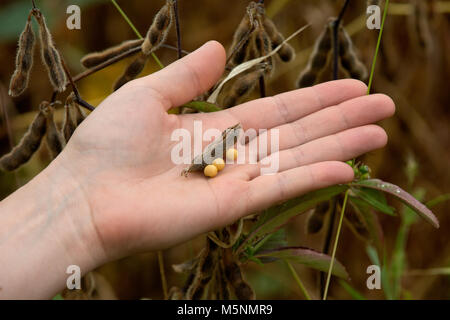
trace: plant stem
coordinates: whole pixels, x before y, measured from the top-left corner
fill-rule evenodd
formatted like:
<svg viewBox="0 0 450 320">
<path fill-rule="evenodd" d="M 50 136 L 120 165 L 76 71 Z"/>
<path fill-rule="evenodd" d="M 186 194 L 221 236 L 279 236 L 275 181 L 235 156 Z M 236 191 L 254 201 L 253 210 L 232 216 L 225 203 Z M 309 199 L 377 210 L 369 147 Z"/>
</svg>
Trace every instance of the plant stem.
<svg viewBox="0 0 450 320">
<path fill-rule="evenodd" d="M 143 37 L 131 21 L 115 0 L 110 0 L 125 20 L 130 26 L 135 33 L 139 38 L 139 39 L 143 39 Z M 151 53 L 151 54 L 153 58 L 160 68 L 161 69 L 163 69 L 165 67 L 154 53 Z"/>
<path fill-rule="evenodd" d="M 333 79 L 336 80 L 338 79 L 339 65 L 339 48 L 338 33 L 341 22 L 347 8 L 349 4 L 350 0 L 346 0 L 339 14 L 337 19 L 334 21 L 333 26 L 333 47 L 334 45 L 333 54 Z"/>
<path fill-rule="evenodd" d="M 265 98 L 266 96 L 266 91 L 265 80 L 264 76 L 262 76 L 259 78 L 259 82 L 260 96 L 261 98 Z"/>
<path fill-rule="evenodd" d="M 311 300 L 311 298 L 306 289 L 300 278 L 295 270 L 289 261 L 285 260 L 285 262 L 287 265 L 292 275 L 299 287 L 303 294 L 307 300 Z"/>
<path fill-rule="evenodd" d="M 349 192 L 350 189 L 346 191 L 343 204 L 342 207 L 338 227 L 334 244 L 331 259 L 330 266 L 328 272 L 327 278 L 323 300 L 326 300 L 327 298 L 328 291 L 331 278 L 332 270 L 333 270 L 334 262 L 338 244 L 340 234 L 344 215 L 347 203 Z"/>
<path fill-rule="evenodd" d="M 386 18 L 388 10 L 389 4 L 389 0 L 386 0 L 382 21 L 382 22 L 378 38 L 375 52 L 374 57 L 372 63 L 371 71 L 369 80 L 367 94 L 370 94 L 373 81 L 373 79 L 376 63 L 377 57 L 381 42 L 382 35 Z"/>
<path fill-rule="evenodd" d="M 322 251 L 324 254 L 328 254 L 330 248 L 332 235 L 333 235 L 335 220 L 337 205 L 337 197 L 333 197 L 331 201 L 331 205 L 332 209 L 331 208 L 330 216 L 328 222 L 328 227 L 327 227 L 325 239 Z M 320 288 L 320 295 L 318 296 L 323 296 L 325 291 L 326 273 L 324 272 L 320 272 L 319 284 Z"/>
<path fill-rule="evenodd" d="M 178 55 L 178 59 L 181 59 L 182 57 L 181 37 L 180 25 L 179 21 L 178 4 L 178 0 L 175 0 L 174 3 L 174 7 L 175 23 L 176 27 L 177 43 Z"/>
<path fill-rule="evenodd" d="M 161 281 L 164 297 L 165 300 L 168 300 L 168 296 L 167 283 L 165 274 L 164 261 L 163 253 L 162 251 L 158 251 L 157 253 L 158 257 L 158 262 L 160 271 Z"/>
<path fill-rule="evenodd" d="M 87 102 L 81 98 L 81 95 L 80 95 L 76 85 L 67 67 L 63 58 L 61 56 L 61 62 L 65 73 L 69 81 L 76 98 L 76 102 L 80 105 L 91 111 L 93 111 L 95 108 Z M 52 98 L 53 101 L 56 97 L 55 94 Z"/>
</svg>

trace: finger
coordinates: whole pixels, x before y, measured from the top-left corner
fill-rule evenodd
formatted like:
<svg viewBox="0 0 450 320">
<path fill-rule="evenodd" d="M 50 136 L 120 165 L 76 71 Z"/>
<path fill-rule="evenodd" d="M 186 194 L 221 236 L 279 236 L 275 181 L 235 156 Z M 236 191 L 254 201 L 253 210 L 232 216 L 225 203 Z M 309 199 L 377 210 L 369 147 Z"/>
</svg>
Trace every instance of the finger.
<svg viewBox="0 0 450 320">
<path fill-rule="evenodd" d="M 266 208 L 272 205 L 301 195 L 314 190 L 342 183 L 351 182 L 354 176 L 353 170 L 350 166 L 342 162 L 330 161 L 332 162 L 321 162 L 284 171 L 274 175 L 260 176 L 249 182 L 250 184 L 248 194 L 247 212 L 253 212 L 258 211 Z"/>
<path fill-rule="evenodd" d="M 222 45 L 215 41 L 210 41 L 192 53 L 166 67 L 160 71 L 145 77 L 133 81 L 130 85 L 137 86 L 144 86 L 154 91 L 154 94 L 159 95 L 166 108 L 176 107 L 184 104 L 192 100 L 212 87 L 218 80 L 224 71 L 226 56 L 225 51 Z"/>
<path fill-rule="evenodd" d="M 354 128 L 321 138 L 293 148 L 274 153 L 258 162 L 258 164 L 248 164 L 240 168 L 236 166 L 236 171 L 242 170 L 248 179 L 252 179 L 260 175 L 262 168 L 268 168 L 271 166 L 280 172 L 315 163 L 327 161 L 345 161 L 374 150 L 384 147 L 387 142 L 387 135 L 381 127 L 374 125 L 361 126 L 363 127 Z"/>
<path fill-rule="evenodd" d="M 344 101 L 361 96 L 366 94 L 367 88 L 363 82 L 351 79 L 332 81 L 307 88 L 295 90 L 274 96 L 256 100 L 228 109 L 214 113 L 198 115 L 186 115 L 186 119 L 197 119 L 205 121 L 208 127 L 226 128 L 240 122 L 245 130 L 251 128 L 256 130 L 261 129 L 269 129 L 287 123 L 291 122 L 329 106 L 338 104 Z"/>
<path fill-rule="evenodd" d="M 279 150 L 289 149 L 313 140 L 352 128 L 358 127 L 377 122 L 393 115 L 395 108 L 394 102 L 388 96 L 379 94 L 374 95 L 358 97 L 344 102 L 336 106 L 332 106 L 318 111 L 296 121 L 276 127 L 261 134 L 258 138 L 264 145 L 267 140 L 267 151 L 263 156 L 270 155 L 271 141 L 270 137 L 274 134 L 274 130 L 278 130 L 277 134 L 279 137 Z"/>
</svg>

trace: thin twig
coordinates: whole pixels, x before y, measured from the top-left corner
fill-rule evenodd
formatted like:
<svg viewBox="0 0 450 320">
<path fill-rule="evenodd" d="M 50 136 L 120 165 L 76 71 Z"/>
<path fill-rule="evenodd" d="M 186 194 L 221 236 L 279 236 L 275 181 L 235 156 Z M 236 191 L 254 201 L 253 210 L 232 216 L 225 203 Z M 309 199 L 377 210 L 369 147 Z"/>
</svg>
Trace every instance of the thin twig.
<svg viewBox="0 0 450 320">
<path fill-rule="evenodd" d="M 175 23 L 176 27 L 177 43 L 178 55 L 178 59 L 181 59 L 182 57 L 181 37 L 180 25 L 179 21 L 178 4 L 178 0 L 175 0 L 174 3 L 174 7 Z"/>
<path fill-rule="evenodd" d="M 332 253 L 331 260 L 328 272 L 327 278 L 323 300 L 326 300 L 327 298 L 328 291 L 331 278 L 332 270 L 333 270 L 334 262 L 338 244 L 340 234 L 345 211 L 349 194 L 349 190 L 347 190 L 345 194 L 344 201 L 341 209 L 341 213 L 335 239 Z"/>
<path fill-rule="evenodd" d="M 143 39 L 143 37 L 131 21 L 115 0 L 110 0 L 122 16 L 132 29 L 135 33 L 140 39 Z M 164 66 L 156 55 L 152 52 L 151 54 L 153 58 L 160 68 L 161 69 L 165 68 L 164 67 Z"/>
<path fill-rule="evenodd" d="M 304 285 L 299 276 L 291 264 L 288 260 L 284 260 L 287 265 L 292 275 L 296 282 L 306 299 L 307 300 L 311 300 L 311 298 L 306 289 Z"/>
<path fill-rule="evenodd" d="M 95 66 L 80 73 L 73 77 L 73 81 L 76 82 L 88 76 L 105 68 L 138 52 L 141 51 L 140 45 L 135 48 L 132 48 L 129 50 L 117 56 L 111 58 Z"/>
<path fill-rule="evenodd" d="M 373 81 L 373 79 L 376 63 L 377 57 L 381 42 L 382 35 L 386 18 L 388 10 L 389 4 L 389 0 L 386 0 L 382 21 L 382 22 L 378 38 L 375 52 L 374 57 L 372 63 L 371 71 L 369 79 L 367 94 L 370 94 Z"/>
<path fill-rule="evenodd" d="M 132 48 L 125 52 L 117 56 L 111 58 L 97 65 L 78 74 L 73 77 L 73 81 L 76 82 L 85 78 L 109 66 L 122 60 L 139 52 L 141 49 L 140 45 L 138 45 L 134 48 Z M 162 44 L 162 46 L 171 50 L 177 50 L 177 47 L 165 44 Z M 182 54 L 186 55 L 191 53 L 182 49 Z"/>
<path fill-rule="evenodd" d="M 165 274 L 164 261 L 163 253 L 162 251 L 158 251 L 157 253 L 158 257 L 158 262 L 160 271 L 162 288 L 163 289 L 164 299 L 167 300 L 168 300 L 168 296 L 167 283 Z"/>
<path fill-rule="evenodd" d="M 261 98 L 265 98 L 266 96 L 266 92 L 265 79 L 263 74 L 259 79 L 259 83 L 260 95 Z"/>
<path fill-rule="evenodd" d="M 328 254 L 330 248 L 332 236 L 334 231 L 334 226 L 336 214 L 337 205 L 337 201 L 336 197 L 333 197 L 331 201 L 331 209 L 330 216 L 328 221 L 326 233 L 322 251 L 324 254 Z M 324 296 L 323 295 L 325 291 L 326 273 L 324 272 L 320 272 L 319 279 L 320 296 Z"/>
<path fill-rule="evenodd" d="M 63 60 L 61 56 L 61 61 L 62 65 L 70 84 L 75 95 L 75 101 L 80 105 L 91 111 L 93 111 L 95 108 L 87 102 L 81 98 L 81 95 L 80 95 L 77 87 L 65 63 L 64 58 Z"/>
<path fill-rule="evenodd" d="M 243 45 L 248 41 L 251 34 L 255 29 L 255 28 L 253 25 L 252 28 L 248 30 L 244 36 L 238 43 L 230 54 L 226 61 L 226 64 L 227 66 L 232 57 L 236 54 L 238 50 L 240 50 Z"/>
</svg>

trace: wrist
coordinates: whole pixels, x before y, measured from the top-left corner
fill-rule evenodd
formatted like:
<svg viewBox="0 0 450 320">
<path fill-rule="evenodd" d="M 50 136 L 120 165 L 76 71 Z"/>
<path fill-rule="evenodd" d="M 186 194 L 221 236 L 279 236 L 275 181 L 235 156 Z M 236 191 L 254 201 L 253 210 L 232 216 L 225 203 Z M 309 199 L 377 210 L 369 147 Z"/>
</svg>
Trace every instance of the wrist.
<svg viewBox="0 0 450 320">
<path fill-rule="evenodd" d="M 0 297 L 11 298 L 48 298 L 65 287 L 68 275 L 66 271 L 69 265 L 79 265 L 82 275 L 106 261 L 102 244 L 98 237 L 90 215 L 89 203 L 86 197 L 85 190 L 79 182 L 58 158 L 30 182 L 1 202 L 0 207 L 0 264 L 2 268 L 0 275 Z"/>
</svg>

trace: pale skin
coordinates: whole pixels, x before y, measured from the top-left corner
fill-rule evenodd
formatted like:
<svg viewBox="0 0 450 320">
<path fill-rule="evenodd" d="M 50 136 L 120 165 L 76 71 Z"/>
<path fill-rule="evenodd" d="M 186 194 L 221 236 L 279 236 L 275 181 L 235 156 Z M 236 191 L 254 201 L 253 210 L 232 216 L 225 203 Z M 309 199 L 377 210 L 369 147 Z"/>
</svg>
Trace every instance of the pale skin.
<svg viewBox="0 0 450 320">
<path fill-rule="evenodd" d="M 218 42 L 209 42 L 195 52 L 160 71 L 129 83 L 103 101 L 78 129 L 64 150 L 51 164 L 32 180 L 0 203 L 0 298 L 50 298 L 65 287 L 67 265 L 78 265 L 85 273 L 109 261 L 135 253 L 168 248 L 277 203 L 323 187 L 352 181 L 354 172 L 344 161 L 382 147 L 387 143 L 387 136 L 382 128 L 373 124 L 394 114 L 394 104 L 388 96 L 378 94 L 366 96 L 366 85 L 356 80 L 341 80 L 249 102 L 230 109 L 210 114 L 180 115 L 167 114 L 168 109 L 187 103 L 214 85 L 223 73 L 226 58 L 224 48 Z M 178 128 L 193 130 L 193 120 L 202 120 L 204 130 L 211 128 L 223 130 L 240 122 L 244 129 L 280 129 L 280 169 L 277 174 L 261 176 L 258 164 L 226 165 L 217 177 L 210 179 L 199 173 L 192 173 L 186 178 L 180 175 L 186 165 L 174 165 L 171 159 L 171 148 L 177 143 L 171 140 L 171 133 Z"/>
</svg>

